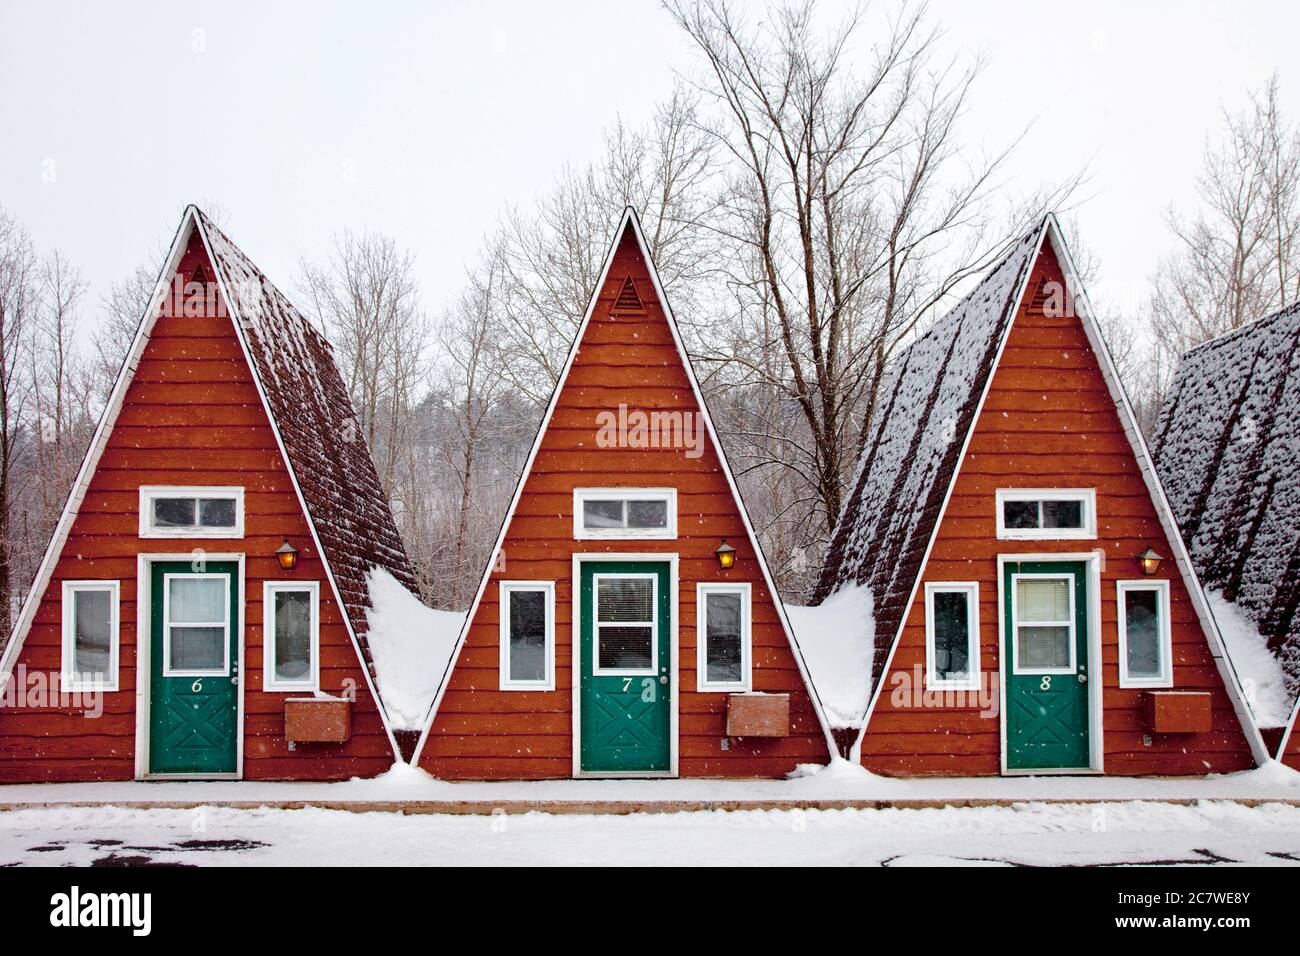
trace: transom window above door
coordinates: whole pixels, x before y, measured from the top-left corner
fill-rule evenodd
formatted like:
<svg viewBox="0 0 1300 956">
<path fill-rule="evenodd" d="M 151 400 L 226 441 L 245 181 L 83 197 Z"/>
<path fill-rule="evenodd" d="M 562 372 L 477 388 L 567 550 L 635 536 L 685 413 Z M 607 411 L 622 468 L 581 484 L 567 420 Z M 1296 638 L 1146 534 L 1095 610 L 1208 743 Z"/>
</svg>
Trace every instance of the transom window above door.
<svg viewBox="0 0 1300 956">
<path fill-rule="evenodd" d="M 598 575 L 594 577 L 595 599 L 595 673 L 624 676 L 656 674 L 658 632 L 656 614 L 658 577 L 653 574 Z"/>
<path fill-rule="evenodd" d="M 242 538 L 244 531 L 244 489 L 240 487 L 202 487 L 144 486 L 140 489 L 140 538 Z"/>
<path fill-rule="evenodd" d="M 1013 540 L 1091 539 L 1096 537 L 1095 489 L 998 489 L 996 493 L 996 529 L 998 538 Z"/>
<path fill-rule="evenodd" d="M 574 536 L 576 540 L 599 539 L 671 539 L 676 537 L 676 489 L 574 489 Z"/>
</svg>

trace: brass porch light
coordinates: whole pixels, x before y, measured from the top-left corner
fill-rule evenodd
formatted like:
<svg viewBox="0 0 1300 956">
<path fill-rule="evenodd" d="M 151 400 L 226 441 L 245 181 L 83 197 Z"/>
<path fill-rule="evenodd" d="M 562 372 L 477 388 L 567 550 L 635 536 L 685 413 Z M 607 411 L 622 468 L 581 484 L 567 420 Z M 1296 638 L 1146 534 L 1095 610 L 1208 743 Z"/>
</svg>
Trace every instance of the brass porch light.
<svg viewBox="0 0 1300 956">
<path fill-rule="evenodd" d="M 724 540 L 715 552 L 717 558 L 720 566 L 724 570 L 730 569 L 734 566 L 736 559 L 736 550 Z"/>
<path fill-rule="evenodd" d="M 291 545 L 286 538 L 275 553 L 277 559 L 281 568 L 286 571 L 293 571 L 296 567 L 298 555 L 298 550 Z"/>
<path fill-rule="evenodd" d="M 1165 558 L 1149 546 L 1136 557 L 1139 562 L 1143 573 L 1148 576 L 1153 576 L 1158 572 L 1160 564 Z"/>
</svg>

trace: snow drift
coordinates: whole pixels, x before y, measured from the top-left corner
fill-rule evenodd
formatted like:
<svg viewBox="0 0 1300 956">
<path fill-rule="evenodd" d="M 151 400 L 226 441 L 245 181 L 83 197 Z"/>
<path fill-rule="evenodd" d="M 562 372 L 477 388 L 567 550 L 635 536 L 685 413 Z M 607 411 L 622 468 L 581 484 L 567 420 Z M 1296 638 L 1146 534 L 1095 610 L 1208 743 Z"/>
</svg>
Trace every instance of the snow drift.
<svg viewBox="0 0 1300 956">
<path fill-rule="evenodd" d="M 367 576 L 371 605 L 367 612 L 369 630 L 368 639 L 375 667 L 378 690 L 395 730 L 420 730 L 451 657 L 465 617 L 464 613 L 430 609 L 383 568 L 373 567 Z"/>
<path fill-rule="evenodd" d="M 861 725 L 868 701 L 874 650 L 874 620 L 872 594 L 866 586 L 852 585 L 837 591 L 816 607 L 786 605 L 791 626 L 830 725 L 837 728 L 855 728 Z"/>
</svg>

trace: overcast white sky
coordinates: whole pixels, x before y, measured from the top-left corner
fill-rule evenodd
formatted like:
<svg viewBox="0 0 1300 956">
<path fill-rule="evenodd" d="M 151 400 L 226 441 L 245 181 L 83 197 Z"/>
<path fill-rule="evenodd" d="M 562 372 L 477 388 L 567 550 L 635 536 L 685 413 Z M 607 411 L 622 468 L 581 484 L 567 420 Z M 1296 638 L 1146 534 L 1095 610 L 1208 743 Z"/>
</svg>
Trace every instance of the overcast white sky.
<svg viewBox="0 0 1300 956">
<path fill-rule="evenodd" d="M 299 255 L 323 256 L 332 233 L 346 226 L 382 229 L 416 252 L 426 304 L 437 309 L 459 291 L 465 264 L 502 210 L 544 192 L 563 163 L 583 164 L 597 154 L 602 130 L 618 115 L 639 124 L 671 87 L 674 70 L 694 67 L 693 52 L 654 0 L 445 3 L 23 2 L 0 0 L 0 203 L 28 226 L 39 248 L 61 247 L 85 272 L 95 299 L 140 263 L 157 268 L 160 241 L 170 238 L 185 202 L 221 203 L 231 235 L 278 285 L 291 293 Z M 1093 296 L 1119 307 L 1134 302 L 1170 241 L 1161 216 L 1168 203 L 1188 203 L 1207 133 L 1217 128 L 1222 107 L 1240 108 L 1247 92 L 1280 70 L 1284 107 L 1300 114 L 1300 67 L 1291 67 L 1300 6 L 1292 3 L 1047 3 L 1024 0 L 931 0 L 930 15 L 945 27 L 950 50 L 984 51 L 991 61 L 972 102 L 967 131 L 992 147 L 1034 122 L 1006 185 L 1023 194 L 1090 161 L 1093 177 L 1077 223 L 1103 266 Z"/>
</svg>

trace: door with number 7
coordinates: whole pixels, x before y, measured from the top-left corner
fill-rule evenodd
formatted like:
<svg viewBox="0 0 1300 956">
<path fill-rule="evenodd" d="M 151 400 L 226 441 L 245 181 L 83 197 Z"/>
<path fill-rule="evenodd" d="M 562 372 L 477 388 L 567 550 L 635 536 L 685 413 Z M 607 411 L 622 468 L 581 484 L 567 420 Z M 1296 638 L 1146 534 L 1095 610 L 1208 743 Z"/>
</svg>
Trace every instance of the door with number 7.
<svg viewBox="0 0 1300 956">
<path fill-rule="evenodd" d="M 671 702 L 674 691 L 671 668 L 670 564 L 666 562 L 626 561 L 589 561 L 580 563 L 579 600 L 579 766 L 582 773 L 621 775 L 663 775 L 671 772 Z"/>
</svg>

